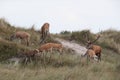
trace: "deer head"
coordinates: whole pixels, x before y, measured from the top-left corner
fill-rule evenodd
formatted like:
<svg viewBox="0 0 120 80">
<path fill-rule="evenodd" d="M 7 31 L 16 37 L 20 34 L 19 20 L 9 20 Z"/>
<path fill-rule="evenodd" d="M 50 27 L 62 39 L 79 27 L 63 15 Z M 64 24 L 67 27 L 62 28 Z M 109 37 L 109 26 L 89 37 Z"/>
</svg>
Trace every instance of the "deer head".
<svg viewBox="0 0 120 80">
<path fill-rule="evenodd" d="M 10 37 L 10 41 L 11 41 L 16 38 L 15 34 L 12 34 Z"/>
</svg>

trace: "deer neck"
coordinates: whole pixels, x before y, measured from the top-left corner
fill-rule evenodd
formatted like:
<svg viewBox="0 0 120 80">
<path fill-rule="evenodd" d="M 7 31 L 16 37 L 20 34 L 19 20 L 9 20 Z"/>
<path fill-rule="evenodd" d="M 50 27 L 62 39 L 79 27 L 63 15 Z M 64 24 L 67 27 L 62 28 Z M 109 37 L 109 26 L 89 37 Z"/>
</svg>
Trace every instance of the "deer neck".
<svg viewBox="0 0 120 80">
<path fill-rule="evenodd" d="M 93 45 L 94 44 L 88 44 L 87 49 L 92 49 Z"/>
</svg>

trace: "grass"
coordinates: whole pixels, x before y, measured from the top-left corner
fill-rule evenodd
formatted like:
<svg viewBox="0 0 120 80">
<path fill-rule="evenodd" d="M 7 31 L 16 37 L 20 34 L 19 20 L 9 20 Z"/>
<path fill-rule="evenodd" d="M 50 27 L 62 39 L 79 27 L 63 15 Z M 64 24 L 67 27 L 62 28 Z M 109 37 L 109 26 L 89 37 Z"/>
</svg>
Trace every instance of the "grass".
<svg viewBox="0 0 120 80">
<path fill-rule="evenodd" d="M 63 55 L 59 59 L 59 55 L 58 52 L 54 51 L 51 59 L 49 62 L 49 58 L 50 54 L 48 52 L 45 60 L 45 62 L 43 62 L 44 58 L 42 57 L 38 57 L 37 62 L 34 61 L 27 64 L 22 64 L 20 63 L 15 65 L 14 63 L 7 63 L 1 62 L 15 55 L 22 50 L 25 50 L 23 51 L 34 49 L 39 47 L 41 45 L 37 44 L 39 43 L 40 35 L 37 30 L 36 32 L 33 27 L 30 29 L 14 28 L 16 27 L 10 25 L 9 23 L 2 19 L 0 19 L 0 26 L 2 21 L 2 27 L 0 27 L 0 80 L 120 80 L 120 56 L 119 52 L 120 52 L 119 46 L 120 48 L 119 34 L 120 32 L 118 31 L 112 30 L 108 30 L 101 33 L 102 35 L 102 37 L 94 44 L 97 44 L 101 46 L 103 48 L 102 53 L 102 60 L 101 62 L 89 61 L 87 64 L 86 57 L 82 57 L 74 55 L 72 50 L 68 49 L 64 49 Z M 72 39 L 76 41 L 78 43 L 85 45 L 84 38 L 84 33 L 87 31 L 88 31 L 91 40 L 94 40 L 95 38 L 95 34 L 92 33 L 88 30 L 84 30 L 82 31 L 71 32 L 67 31 L 61 32 L 61 34 L 56 34 L 58 35 L 52 34 L 52 36 L 57 37 L 63 38 L 67 40 L 71 40 Z M 10 41 L 9 40 L 9 36 L 13 33 L 15 29 L 18 31 L 18 30 L 22 30 L 27 32 L 31 34 L 36 36 L 31 36 L 31 45 L 28 47 L 17 42 L 16 41 L 18 40 L 12 42 Z M 53 39 L 47 38 L 47 42 L 57 42 Z M 60 63 L 60 59 L 61 59 L 62 63 Z"/>
<path fill-rule="evenodd" d="M 110 60 L 105 60 L 103 56 L 103 60 L 99 63 L 93 62 L 89 62 L 89 64 L 88 65 L 84 63 L 84 65 L 81 64 L 81 61 L 80 63 L 76 65 L 71 67 L 70 65 L 64 66 L 66 65 L 57 67 L 53 66 L 47 66 L 46 68 L 42 66 L 30 67 L 32 65 L 26 66 L 21 68 L 20 66 L 14 67 L 16 66 L 9 66 L 5 64 L 1 64 L 0 67 L 0 79 L 3 80 L 34 80 L 32 79 L 37 80 L 94 80 L 92 79 L 99 80 L 118 80 L 120 79 L 119 72 L 120 74 L 119 68 L 120 70 L 120 62 L 115 60 L 119 58 L 116 57 L 120 57 L 120 56 L 113 56 L 114 62 L 116 63 L 110 62 L 108 61 Z M 71 58 L 70 58 L 72 62 L 70 63 L 74 63 L 76 62 L 75 57 L 73 61 Z M 106 54 L 102 55 L 104 56 L 108 55 Z M 108 56 L 107 59 L 109 59 Z M 110 54 L 109 56 L 111 56 Z M 69 59 L 68 61 L 70 61 Z M 63 61 L 64 63 L 64 60 Z"/>
<path fill-rule="evenodd" d="M 100 39 L 96 42 L 93 44 L 99 45 L 103 48 L 109 49 L 112 50 L 118 54 L 120 54 L 120 47 L 119 49 L 120 45 L 120 34 L 119 36 L 120 32 L 120 31 L 112 30 L 110 29 L 102 32 L 100 32 L 96 34 L 93 33 L 88 30 L 79 31 L 75 31 L 71 32 L 65 31 L 61 32 L 60 36 L 58 37 L 68 40 L 73 40 L 78 43 L 84 45 L 86 45 L 86 39 L 85 35 L 87 31 L 87 35 L 88 35 L 90 40 L 93 41 L 97 38 L 96 37 L 95 35 L 100 34 L 101 35 Z"/>
<path fill-rule="evenodd" d="M 37 80 L 94 80 L 92 79 L 99 80 L 119 80 L 120 78 L 119 73 L 120 75 L 120 64 L 119 60 L 120 55 L 112 52 L 112 51 L 104 49 L 102 53 L 102 61 L 100 62 L 96 62 L 90 61 L 87 65 L 86 61 L 86 57 L 84 57 L 82 58 L 75 55 L 66 54 L 62 55 L 62 64 L 64 65 L 59 65 L 58 60 L 59 62 L 58 54 L 53 54 L 50 63 L 47 63 L 46 61 L 46 67 L 43 66 L 43 63 L 39 62 L 38 61 L 37 65 L 36 65 L 32 63 L 27 64 L 29 65 L 22 66 L 24 65 L 19 65 L 15 66 L 8 64 L 0 64 L 0 79 L 3 80 Z M 49 56 L 49 55 L 50 54 L 46 55 Z M 57 65 L 58 65 L 59 66 L 55 66 Z M 57 64 L 55 64 L 56 62 Z"/>
</svg>

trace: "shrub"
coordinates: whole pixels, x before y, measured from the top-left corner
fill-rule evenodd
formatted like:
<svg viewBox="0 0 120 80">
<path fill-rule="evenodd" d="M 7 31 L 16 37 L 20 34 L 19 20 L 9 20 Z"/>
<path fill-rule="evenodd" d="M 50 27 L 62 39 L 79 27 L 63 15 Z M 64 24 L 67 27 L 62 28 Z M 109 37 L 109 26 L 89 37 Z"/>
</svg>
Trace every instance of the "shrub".
<svg viewBox="0 0 120 80">
<path fill-rule="evenodd" d="M 24 50 L 24 51 L 29 49 L 25 47 L 12 42 L 9 42 L 5 40 L 0 39 L 0 61 L 2 61 L 12 57 L 13 56 L 15 56 L 19 51 Z"/>
<path fill-rule="evenodd" d="M 88 30 L 82 30 L 84 31 L 80 31 L 72 32 L 71 37 L 72 40 L 75 40 L 80 43 L 85 44 L 86 42 L 86 33 L 88 35 L 87 38 L 88 36 L 90 40 L 94 40 L 95 38 L 93 33 L 92 33 Z"/>
<path fill-rule="evenodd" d="M 14 56 L 17 52 L 17 45 L 13 43 L 5 42 L 7 41 L 1 41 L 0 39 L 0 60 L 4 60 L 10 58 L 8 57 Z"/>
</svg>

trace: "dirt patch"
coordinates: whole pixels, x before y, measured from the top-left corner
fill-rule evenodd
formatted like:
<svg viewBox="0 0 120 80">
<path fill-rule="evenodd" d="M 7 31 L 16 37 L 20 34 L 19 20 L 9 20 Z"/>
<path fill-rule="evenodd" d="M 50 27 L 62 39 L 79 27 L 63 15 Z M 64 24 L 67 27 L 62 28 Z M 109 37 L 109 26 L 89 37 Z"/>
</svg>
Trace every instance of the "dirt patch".
<svg viewBox="0 0 120 80">
<path fill-rule="evenodd" d="M 76 53 L 76 54 L 80 55 L 84 55 L 87 50 L 85 47 L 78 44 L 74 42 L 72 42 L 65 40 L 57 38 L 55 40 L 59 42 L 65 47 L 69 48 L 75 51 Z"/>
</svg>

